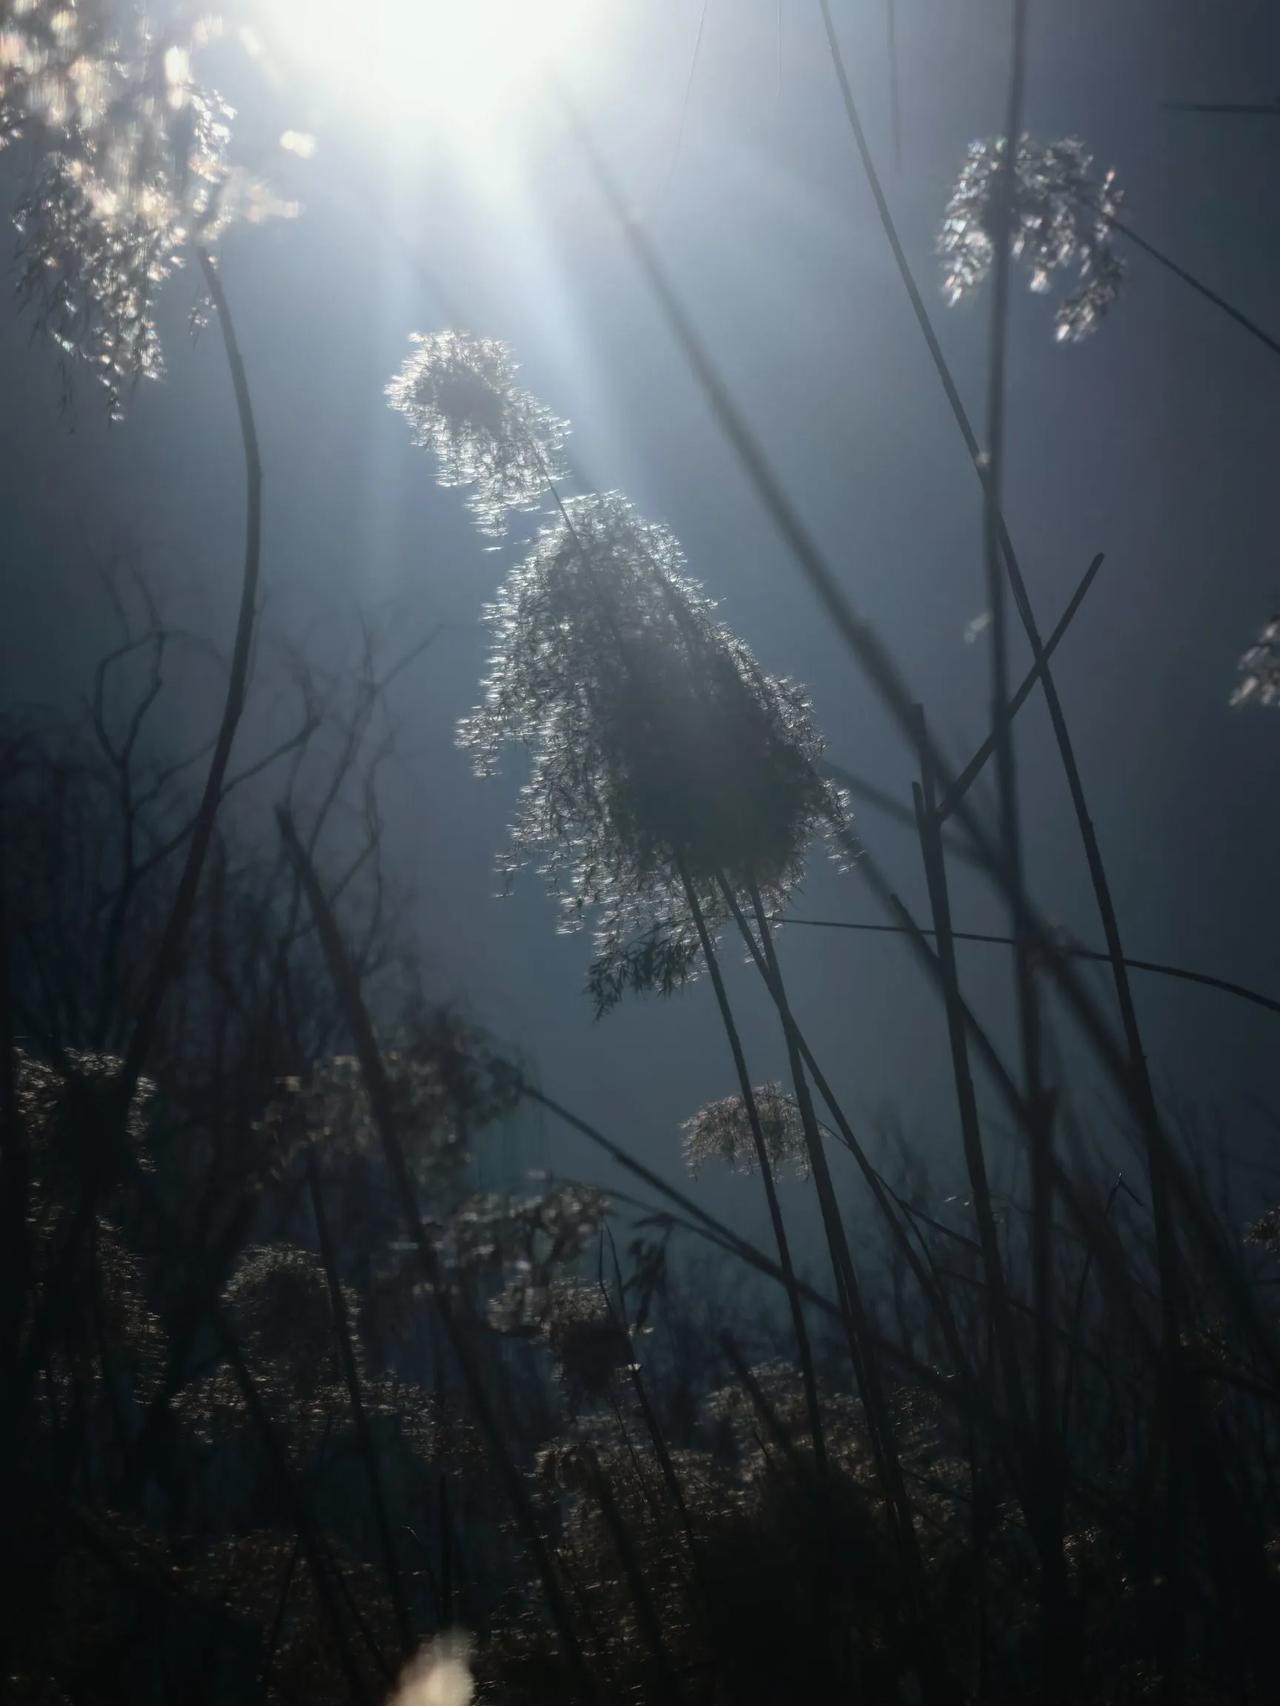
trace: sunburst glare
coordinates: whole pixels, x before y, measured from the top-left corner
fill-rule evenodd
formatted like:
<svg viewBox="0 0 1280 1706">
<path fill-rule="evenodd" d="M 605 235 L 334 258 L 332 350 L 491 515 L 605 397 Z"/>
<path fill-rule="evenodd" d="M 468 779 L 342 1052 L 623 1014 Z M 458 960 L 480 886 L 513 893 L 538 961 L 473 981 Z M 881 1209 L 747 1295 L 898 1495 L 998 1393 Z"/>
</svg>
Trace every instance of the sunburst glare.
<svg viewBox="0 0 1280 1706">
<path fill-rule="evenodd" d="M 263 21 L 276 43 L 316 86 L 341 99 L 354 122 L 408 139 L 439 136 L 471 151 L 483 151 L 513 122 L 527 120 L 543 98 L 549 70 L 580 74 L 605 31 L 609 11 L 585 0 L 358 0 L 261 0 Z"/>
</svg>

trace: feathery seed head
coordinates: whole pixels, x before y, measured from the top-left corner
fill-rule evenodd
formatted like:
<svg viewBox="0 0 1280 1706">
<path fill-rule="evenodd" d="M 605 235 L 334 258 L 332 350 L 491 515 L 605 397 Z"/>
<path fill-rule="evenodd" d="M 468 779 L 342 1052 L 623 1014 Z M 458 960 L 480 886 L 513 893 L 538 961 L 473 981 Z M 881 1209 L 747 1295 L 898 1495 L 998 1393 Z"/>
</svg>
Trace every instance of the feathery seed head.
<svg viewBox="0 0 1280 1706">
<path fill-rule="evenodd" d="M 694 1177 L 708 1161 L 721 1161 L 738 1173 L 754 1174 L 759 1171 L 757 1148 L 745 1100 L 740 1094 L 706 1104 L 682 1124 L 684 1162 Z M 753 1093 L 766 1153 L 773 1170 L 791 1166 L 800 1178 L 807 1178 L 809 1165 L 803 1124 L 794 1096 L 772 1081 L 755 1088 Z"/>
<path fill-rule="evenodd" d="M 817 773 L 822 748 L 805 696 L 790 683 L 764 675 L 747 647 L 714 619 L 714 605 L 685 574 L 684 554 L 669 530 L 643 521 L 620 495 L 571 498 L 561 519 L 541 531 L 527 559 L 512 572 L 486 615 L 496 642 L 483 704 L 459 726 L 459 742 L 473 753 L 479 773 L 490 774 L 505 743 L 530 749 L 533 759 L 505 866 L 510 874 L 531 855 L 564 899 L 564 927 L 575 928 L 589 907 L 601 913 L 590 985 L 602 1011 L 628 988 L 671 990 L 691 974 L 700 949 L 684 883 L 687 876 L 712 929 L 727 916 L 721 878 L 750 905 L 752 887 L 775 909 L 798 878 L 809 839 L 842 819 L 842 802 Z"/>
<path fill-rule="evenodd" d="M 482 1032 L 445 1009 L 414 1015 L 384 1057 L 400 1134 L 418 1179 L 437 1196 L 470 1160 L 469 1138 L 481 1127 L 504 1116 L 518 1100 L 518 1080 L 511 1067 Z M 281 1175 L 307 1145 L 314 1144 L 333 1159 L 381 1154 L 381 1137 L 377 1131 L 359 1063 L 351 1056 L 336 1056 L 317 1064 L 306 1081 L 296 1078 L 281 1080 L 276 1097 L 259 1124 L 264 1170 Z"/>
<path fill-rule="evenodd" d="M 1030 289 L 1037 294 L 1049 291 L 1053 274 L 1074 267 L 1076 288 L 1060 302 L 1055 315 L 1055 335 L 1059 341 L 1077 341 L 1093 331 L 1120 294 L 1125 268 L 1112 243 L 1110 223 L 1123 199 L 1111 171 L 1098 181 L 1091 176 L 1092 158 L 1076 137 L 1043 145 L 1024 133 L 1016 149 L 1010 230 L 1011 255 L 1030 268 Z M 972 143 L 947 205 L 937 248 L 945 264 L 944 293 L 952 305 L 975 290 L 988 277 L 994 256 L 993 211 L 1005 153 L 1004 137 Z"/>
<path fill-rule="evenodd" d="M 248 1358 L 255 1367 L 271 1368 L 289 1394 L 302 1397 L 340 1384 L 341 1376 L 332 1301 L 324 1268 L 309 1251 L 289 1245 L 277 1244 L 248 1250 L 223 1294 L 223 1302 L 242 1336 Z M 354 1322 L 359 1301 L 349 1290 L 346 1296 L 347 1316 Z"/>
<path fill-rule="evenodd" d="M 613 1317 L 600 1286 L 571 1278 L 559 1278 L 540 1284 L 527 1272 L 508 1284 L 488 1305 L 489 1324 L 500 1333 L 543 1341 L 558 1363 L 565 1383 L 580 1395 L 596 1396 L 606 1391 L 614 1371 L 631 1358 L 628 1335 Z"/>
<path fill-rule="evenodd" d="M 187 44 L 153 36 L 141 12 L 93 4 L 70 8 L 36 3 L 0 8 L 6 28 L 0 38 L 0 143 L 25 134 L 36 144 L 37 162 L 32 187 L 21 199 L 14 219 L 22 238 L 19 291 L 69 362 L 84 362 L 105 388 L 113 420 L 123 415 L 123 394 L 139 379 L 161 377 L 165 367 L 153 309 L 161 286 L 183 263 L 183 251 L 193 237 L 210 246 L 235 218 L 253 221 L 298 210 L 228 161 L 230 107 L 192 80 L 190 48 L 204 38 L 197 24 Z"/>
<path fill-rule="evenodd" d="M 510 511 L 535 508 L 552 481 L 564 477 L 560 454 L 570 427 L 516 382 L 517 365 L 508 346 L 499 340 L 477 338 L 458 331 L 430 335 L 412 334 L 413 351 L 385 389 L 390 405 L 408 419 L 414 443 L 432 452 L 438 460 L 437 482 L 444 487 L 472 486 L 467 502 L 481 532 L 498 538 L 506 533 Z"/>
<path fill-rule="evenodd" d="M 1229 704 L 1234 707 L 1250 704 L 1262 706 L 1280 707 L 1280 615 L 1275 615 L 1263 626 L 1255 643 L 1244 652 L 1237 666 L 1242 678 L 1232 693 Z"/>
</svg>

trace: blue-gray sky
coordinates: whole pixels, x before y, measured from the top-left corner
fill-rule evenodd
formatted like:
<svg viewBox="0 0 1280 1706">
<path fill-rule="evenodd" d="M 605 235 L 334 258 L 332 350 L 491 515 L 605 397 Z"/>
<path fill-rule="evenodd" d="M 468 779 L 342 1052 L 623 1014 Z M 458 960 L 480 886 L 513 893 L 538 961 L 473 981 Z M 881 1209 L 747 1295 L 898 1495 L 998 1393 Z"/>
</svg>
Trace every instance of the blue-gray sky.
<svg viewBox="0 0 1280 1706">
<path fill-rule="evenodd" d="M 807 682 L 833 755 L 908 801 L 911 766 L 734 465 L 570 139 L 555 119 L 494 131 L 503 184 L 486 188 L 445 150 L 411 146 L 350 115 L 332 89 L 272 88 L 225 56 L 225 80 L 250 137 L 293 125 L 319 135 L 313 159 L 281 162 L 302 217 L 233 234 L 221 263 L 252 379 L 266 473 L 265 631 L 330 650 L 361 606 L 407 641 L 440 619 L 460 625 L 396 686 L 407 760 L 387 786 L 388 852 L 434 992 L 459 1001 L 536 1060 L 547 1086 L 674 1173 L 679 1119 L 734 1084 L 704 983 L 668 1002 L 631 1002 L 599 1025 L 581 988 L 590 941 L 555 934 L 555 911 L 532 871 L 499 903 L 493 871 L 520 771 L 477 783 L 453 745 L 453 724 L 474 702 L 486 644 L 471 625 L 519 546 L 490 555 L 381 396 L 411 333 L 455 322 L 511 342 L 530 388 L 574 423 L 573 459 L 591 487 L 620 489 L 682 539 L 691 566 L 769 669 Z M 1108 558 L 1056 666 L 1129 949 L 1280 992 L 1275 893 L 1280 713 L 1228 711 L 1236 658 L 1280 600 L 1276 555 L 1280 360 L 1136 252 L 1124 298 L 1096 335 L 1077 347 L 1054 344 L 1050 305 L 1017 284 L 1010 339 L 1007 513 L 1042 625 L 1048 629 L 1095 551 Z M 979 489 L 904 299 L 846 128 L 814 3 L 773 0 L 709 0 L 697 66 L 688 76 L 703 0 L 609 5 L 613 46 L 569 73 L 579 99 L 737 397 L 861 610 L 898 655 L 946 749 L 962 759 L 985 731 L 987 643 L 963 638 L 983 604 Z M 2 664 L 5 696 L 66 698 L 80 689 L 106 628 L 89 552 L 135 543 L 170 609 L 223 640 L 233 620 L 243 511 L 241 450 L 217 330 L 188 342 L 191 273 L 170 286 L 163 315 L 169 377 L 140 391 L 115 429 L 88 385 L 62 416 L 53 355 L 13 304 L 0 311 Z M 1168 100 L 1270 101 L 1280 89 L 1280 17 L 1271 5 L 1033 0 L 1027 118 L 1039 138 L 1076 134 L 1120 179 L 1132 225 L 1277 333 L 1279 119 L 1166 111 Z M 903 161 L 891 163 L 883 4 L 836 5 L 852 77 L 912 262 L 970 409 L 981 418 L 988 298 L 945 308 L 934 236 L 966 144 L 1001 125 L 1009 6 L 992 0 L 897 0 Z M 860 1116 L 893 1107 L 928 1148 L 954 1146 L 944 1034 L 934 1002 L 903 948 L 891 940 L 793 930 L 783 944 L 799 1013 Z M 1253 1142 L 1247 1098 L 1274 1097 L 1279 1020 L 1220 995 L 1143 978 L 1137 986 L 1150 1059 L 1160 1080 L 1187 1097 L 1225 1107 L 1242 1148 Z M 1099 942 L 1083 859 L 1041 706 L 1018 721 L 1029 865 L 1041 909 L 1086 941 Z M 798 911 L 877 919 L 860 878 L 817 867 Z M 756 1078 L 785 1066 L 760 994 L 730 954 Z M 860 827 L 912 902 L 923 901 L 912 841 L 865 812 Z M 1009 963 L 999 949 L 966 950 L 976 1000 L 994 1015 L 1008 1001 Z M 957 924 L 999 929 L 999 909 L 958 881 Z M 591 1171 L 575 1140 L 553 1136 L 548 1157 L 558 1169 Z M 0 164 L 6 198 L 22 171 L 17 149 Z"/>
</svg>

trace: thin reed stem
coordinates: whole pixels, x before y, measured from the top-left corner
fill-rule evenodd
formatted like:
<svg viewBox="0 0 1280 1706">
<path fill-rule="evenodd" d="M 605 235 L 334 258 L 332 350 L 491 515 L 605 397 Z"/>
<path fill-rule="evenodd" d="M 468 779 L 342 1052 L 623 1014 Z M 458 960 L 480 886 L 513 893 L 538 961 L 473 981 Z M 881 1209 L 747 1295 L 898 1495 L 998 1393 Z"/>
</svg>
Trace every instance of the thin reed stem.
<svg viewBox="0 0 1280 1706">
<path fill-rule="evenodd" d="M 791 1072 L 838 1292 L 844 1303 L 850 1352 L 868 1423 L 873 1453 L 915 1594 L 922 1592 L 921 1565 L 894 1434 L 894 1427 L 875 1347 L 868 1329 L 868 1318 L 803 1067 L 795 1026 L 759 890 L 753 883 L 751 897 L 756 926 L 785 1037 Z"/>
<path fill-rule="evenodd" d="M 322 1535 L 316 1525 L 312 1511 L 298 1484 L 242 1353 L 219 1308 L 214 1309 L 214 1322 L 224 1355 L 230 1365 L 276 1481 L 281 1490 L 312 1578 L 325 1623 L 334 1645 L 352 1700 L 360 1704 L 371 1700 L 371 1692 L 357 1668 L 341 1616 Z"/>
<path fill-rule="evenodd" d="M 694 1572 L 705 1607 L 710 1605 L 711 1598 L 701 1546 L 694 1531 L 691 1514 L 664 1435 L 652 1403 L 638 1356 L 626 1307 L 625 1289 L 612 1226 L 606 1225 L 613 1265 L 617 1295 L 617 1309 L 631 1353 L 629 1368 L 630 1381 L 666 1487 L 680 1519 Z M 613 1306 L 605 1289 L 606 1300 Z"/>
<path fill-rule="evenodd" d="M 1126 239 L 1239 326 L 1273 355 L 1280 356 L 1280 341 L 1219 293 L 1143 236 L 1125 221 L 1101 209 L 1092 198 L 1081 197 L 1084 204 L 1108 226 Z"/>
<path fill-rule="evenodd" d="M 1040 644 L 1038 637 L 1033 641 L 1034 660 L 1031 668 L 1009 700 L 1006 709 L 1007 719 L 1012 720 L 1036 685 L 1045 681 L 1049 661 L 1078 610 L 1104 560 L 1104 553 L 1097 553 L 1093 559 L 1047 640 Z M 949 816 L 957 802 L 977 778 L 995 748 L 996 738 L 993 731 L 985 739 L 974 755 L 956 777 L 946 796 L 936 807 L 940 821 Z M 1051 684 L 1047 690 L 1056 700 L 1056 692 Z"/>
<path fill-rule="evenodd" d="M 210 252 L 202 248 L 197 251 L 205 283 L 218 315 L 233 386 L 245 461 L 246 481 L 245 545 L 237 626 L 222 716 L 199 808 L 190 833 L 185 861 L 157 956 L 120 1075 L 120 1098 L 126 1111 L 148 1053 L 165 994 L 179 968 L 184 940 L 194 911 L 198 887 L 213 832 L 231 752 L 247 694 L 260 568 L 262 496 L 262 471 L 256 427 L 245 366 L 222 283 Z"/>
<path fill-rule="evenodd" d="M 779 1285 L 786 1285 L 778 1263 L 659 1176 L 588 1121 L 523 1078 L 517 1081 L 520 1095 L 553 1115 L 606 1154 L 614 1163 L 641 1180 L 660 1197 L 677 1206 L 685 1220 L 669 1219 Z M 895 1364 L 911 1379 L 946 1402 L 955 1403 L 956 1382 L 872 1327 L 871 1336 L 882 1358 Z M 844 1324 L 839 1304 L 797 1276 L 796 1286 L 805 1302 L 835 1323 Z M 983 1420 L 996 1427 L 997 1420 L 984 1411 Z"/>
<path fill-rule="evenodd" d="M 768 961 L 729 884 L 721 876 L 720 889 L 738 927 L 740 935 L 782 1019 L 785 1008 L 801 1063 L 826 1105 L 844 1145 L 854 1159 L 897 1246 L 901 1250 L 925 1298 L 939 1322 L 951 1352 L 957 1373 L 963 1378 L 967 1377 L 966 1361 L 946 1299 L 932 1281 L 894 1209 L 889 1192 L 870 1161 L 794 1017 L 784 993 L 773 980 Z"/>
<path fill-rule="evenodd" d="M 618 1505 L 606 1474 L 593 1464 L 587 1475 L 587 1484 L 598 1505 L 628 1583 L 639 1632 L 652 1657 L 663 1687 L 662 1698 L 678 1706 L 683 1698 L 662 1633 L 661 1621 L 644 1577 L 643 1565 L 633 1543 L 623 1514 Z"/>
<path fill-rule="evenodd" d="M 363 1399 L 345 1294 L 337 1268 L 332 1234 L 326 1211 L 314 1148 L 308 1150 L 306 1160 L 308 1190 L 327 1282 L 342 1367 L 358 1443 L 368 1479 L 370 1500 L 403 1658 L 411 1656 L 416 1644 L 392 1532 L 379 1462 Z"/>
<path fill-rule="evenodd" d="M 1129 983 L 1115 908 L 1062 705 L 1048 662 L 1052 647 L 1043 643 L 1001 506 L 1004 336 L 1009 283 L 1011 198 L 1022 107 L 1021 49 L 1025 48 L 1025 5 L 1015 0 L 1014 39 L 1004 151 L 993 197 L 994 275 L 992 349 L 988 399 L 988 455 L 985 459 L 916 284 L 869 149 L 826 0 L 821 0 L 830 51 L 850 127 L 899 275 L 983 490 L 989 593 L 993 588 L 993 674 L 1003 668 L 1000 656 L 1004 633 L 1003 584 L 996 565 L 1002 554 L 1015 602 L 1033 653 L 1073 805 L 1107 945 L 1124 1032 L 1136 1112 L 1145 1135 L 1156 1217 L 1157 1251 L 1163 1288 L 1172 1296 L 1176 1292 L 1178 1259 L 1172 1231 L 1162 1156 L 1168 1145 L 1161 1134 Z M 1001 798 L 1007 802 L 1010 704 L 1003 712 L 993 690 L 993 727 L 989 741 L 1001 770 Z M 976 771 L 971 764 L 951 786 L 942 786 L 944 817 L 953 810 Z M 1013 940 L 1020 963 L 1026 951 L 1015 921 Z M 1011 895 L 1015 914 L 1025 909 L 1025 894 Z M 1025 972 L 1017 971 L 1019 989 L 1026 985 Z M 1010 875 L 1020 889 L 1019 873 L 1010 866 Z M 1006 861 L 1012 852 L 1006 839 Z"/>
<path fill-rule="evenodd" d="M 694 922 L 732 1057 L 750 1127 L 788 1299 L 800 1362 L 816 1464 L 825 1471 L 826 1452 L 812 1351 L 794 1271 L 787 1233 L 776 1191 L 776 1185 L 740 1036 L 733 1016 L 714 947 L 695 888 L 683 859 L 677 855 L 677 867 L 687 903 Z"/>
<path fill-rule="evenodd" d="M 1063 1548 L 1063 1485 L 1057 1429 L 1053 1334 L 1054 1306 L 1053 1230 L 1053 1109 L 1043 1075 L 1040 1001 L 1024 916 L 1025 880 L 1015 751 L 1008 714 L 1008 633 L 1001 531 L 1004 464 L 1007 347 L 1017 151 L 1023 128 L 1026 64 L 1027 0 L 1012 0 L 1011 46 L 1003 150 L 993 185 L 990 232 L 994 258 L 986 411 L 986 464 L 983 482 L 983 536 L 987 601 L 991 616 L 991 712 L 999 802 L 1000 837 L 1014 936 L 1014 977 L 1022 1072 L 1031 1119 L 1032 1291 L 1036 1322 L 1033 1351 L 1037 1453 L 1036 1489 L 1030 1505 L 1041 1566 L 1042 1676 L 1049 1697 L 1060 1698 L 1064 1681 L 1066 1576 Z"/>
<path fill-rule="evenodd" d="M 1127 968 L 1189 982 L 1224 992 L 1270 1012 L 1280 1014 L 1280 1000 L 1230 980 L 1165 963 L 1125 956 L 1124 963 Z M 788 914 L 774 917 L 773 922 L 793 926 L 845 930 L 865 933 L 904 934 L 903 927 L 893 924 L 801 917 Z M 1013 938 L 1003 935 L 952 929 L 951 934 L 953 941 L 1009 947 L 1013 946 Z M 1071 943 L 1059 943 L 1059 951 L 1067 957 L 1103 964 L 1111 964 L 1111 954 Z M 935 931 L 922 929 L 922 935 L 933 936 Z"/>
<path fill-rule="evenodd" d="M 944 855 L 936 816 L 933 778 L 922 749 L 922 785 L 913 790 L 924 865 L 934 923 L 963 1151 L 971 1188 L 984 1270 L 987 1276 L 997 1357 L 1001 1368 L 1008 1412 L 1015 1425 L 1025 1432 L 1026 1409 L 1015 1339 L 1009 1314 L 1005 1282 L 962 1014 Z"/>
<path fill-rule="evenodd" d="M 613 212 L 718 423 L 761 502 L 832 623 L 913 749 L 916 745 L 912 698 L 893 658 L 870 625 L 858 617 L 734 401 L 668 277 L 649 238 L 631 216 L 588 128 L 564 89 L 559 90 L 561 104 L 603 196 Z M 1032 909 L 1027 896 L 1009 883 L 1001 853 L 962 797 L 955 809 L 973 846 L 974 858 L 1002 893 L 1095 1046 L 1110 1073 L 1127 1098 L 1132 1094 L 1129 1075 L 1098 1012 L 1054 944 L 1053 935 Z M 952 786 L 950 767 L 930 738 L 929 758 L 941 790 Z"/>
</svg>

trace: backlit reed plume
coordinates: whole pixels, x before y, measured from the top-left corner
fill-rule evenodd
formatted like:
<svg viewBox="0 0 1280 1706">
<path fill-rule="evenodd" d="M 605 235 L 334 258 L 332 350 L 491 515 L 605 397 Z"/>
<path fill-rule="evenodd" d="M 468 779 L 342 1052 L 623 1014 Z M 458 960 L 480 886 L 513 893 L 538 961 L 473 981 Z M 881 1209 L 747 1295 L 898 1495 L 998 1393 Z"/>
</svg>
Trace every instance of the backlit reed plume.
<svg viewBox="0 0 1280 1706">
<path fill-rule="evenodd" d="M 707 1104 L 682 1124 L 684 1161 L 691 1175 L 695 1177 L 708 1162 L 722 1162 L 738 1173 L 753 1174 L 759 1171 L 757 1148 L 746 1104 L 742 1096 L 731 1096 Z M 754 1088 L 754 1098 L 765 1148 L 774 1172 L 790 1167 L 800 1178 L 808 1178 L 809 1166 L 803 1123 L 794 1096 L 774 1081 Z"/>
<path fill-rule="evenodd" d="M 811 837 L 840 821 L 841 801 L 816 772 L 822 748 L 804 694 L 792 683 L 765 675 L 746 646 L 713 618 L 714 605 L 685 573 L 684 554 L 668 529 L 643 521 L 620 495 L 571 498 L 561 519 L 542 530 L 525 561 L 512 571 L 486 615 L 495 644 L 483 705 L 460 725 L 459 738 L 482 774 L 492 773 L 504 744 L 522 744 L 533 758 L 505 862 L 508 875 L 532 857 L 563 899 L 563 927 L 575 928 L 589 910 L 598 914 L 590 987 L 602 1011 L 629 989 L 670 991 L 692 974 L 701 946 L 687 896 L 692 888 L 712 930 L 729 916 L 722 885 L 778 909 L 798 879 Z"/>
<path fill-rule="evenodd" d="M 506 533 L 510 512 L 535 508 L 551 482 L 565 476 L 559 457 L 570 427 L 516 382 L 517 364 L 508 345 L 498 340 L 477 338 L 454 330 L 431 335 L 412 334 L 413 350 L 385 390 L 391 407 L 406 416 L 415 443 L 437 457 L 437 480 L 444 487 L 472 487 L 466 502 L 480 531 L 496 538 Z"/>
<path fill-rule="evenodd" d="M 185 38 L 154 35 L 142 17 L 128 8 L 33 4 L 0 7 L 0 144 L 25 136 L 34 154 L 33 177 L 14 214 L 21 237 L 19 291 L 68 360 L 84 364 L 106 389 L 112 418 L 122 414 L 124 393 L 139 379 L 160 377 L 165 367 L 154 313 L 157 296 L 193 241 L 209 247 L 238 217 L 253 221 L 297 210 L 228 160 L 231 108 L 192 79 L 192 53 L 209 40 L 213 26 L 198 23 Z"/>
<path fill-rule="evenodd" d="M 1272 617 L 1260 631 L 1257 641 L 1244 652 L 1237 666 L 1242 678 L 1230 696 L 1231 706 L 1253 704 L 1264 706 L 1280 706 L 1280 615 Z"/>
<path fill-rule="evenodd" d="M 1017 148 L 1010 220 L 1011 254 L 1029 268 L 1031 291 L 1047 294 L 1059 273 L 1074 271 L 1074 285 L 1055 310 L 1055 333 L 1058 341 L 1077 341 L 1093 331 L 1121 293 L 1125 266 L 1113 247 L 1111 222 L 1123 199 L 1110 170 L 1099 180 L 1091 175 L 1092 158 L 1076 137 L 1043 145 L 1024 133 Z M 999 192 L 1005 141 L 1000 138 L 972 143 L 947 205 L 938 246 L 945 267 L 944 292 L 953 305 L 983 283 L 991 270 L 994 251 L 992 231 L 995 195 Z"/>
</svg>

